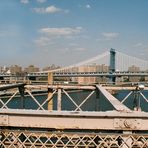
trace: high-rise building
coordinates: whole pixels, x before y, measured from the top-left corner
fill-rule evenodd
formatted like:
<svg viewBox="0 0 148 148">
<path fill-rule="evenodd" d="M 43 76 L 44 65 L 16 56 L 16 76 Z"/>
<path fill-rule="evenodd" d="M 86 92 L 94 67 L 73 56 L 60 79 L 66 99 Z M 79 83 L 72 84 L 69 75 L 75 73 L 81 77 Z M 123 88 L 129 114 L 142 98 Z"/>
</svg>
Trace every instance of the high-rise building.
<svg viewBox="0 0 148 148">
<path fill-rule="evenodd" d="M 134 65 L 133 65 L 127 69 L 129 70 L 127 71 L 132 72 L 140 72 L 140 67 L 138 67 Z M 140 81 L 140 77 L 138 76 L 136 76 L 132 77 L 134 76 L 130 77 L 129 75 L 129 81 L 132 82 L 136 82 Z"/>
<path fill-rule="evenodd" d="M 127 71 L 132 72 L 139 72 L 140 71 L 140 67 L 138 67 L 134 65 L 133 65 L 127 69 L 129 70 Z"/>
<path fill-rule="evenodd" d="M 22 67 L 17 65 L 14 65 L 10 66 L 9 70 L 10 68 L 10 73 L 13 74 L 21 74 L 22 72 Z"/>
<path fill-rule="evenodd" d="M 108 66 L 104 64 L 100 65 L 97 65 L 97 70 L 95 71 L 100 72 L 109 72 L 109 66 Z M 108 78 L 104 77 L 97 77 L 96 79 L 96 83 L 103 83 L 108 81 Z"/>
<path fill-rule="evenodd" d="M 9 67 L 3 66 L 1 66 L 0 69 L 0 73 L 7 73 L 9 71 Z"/>
<path fill-rule="evenodd" d="M 78 67 L 78 72 L 108 72 L 109 70 L 109 66 L 108 66 L 104 64 L 100 65 L 94 64 L 90 65 L 87 65 Z M 79 84 L 88 84 L 99 83 L 106 82 L 107 80 L 107 78 L 105 77 L 79 77 L 77 80 Z"/>
<path fill-rule="evenodd" d="M 54 64 L 50 65 L 52 66 L 45 67 L 44 66 L 43 71 L 48 71 L 56 69 L 59 69 L 60 67 L 61 66 L 57 66 Z"/>
<path fill-rule="evenodd" d="M 28 66 L 28 67 L 24 69 L 24 72 L 28 73 L 35 72 L 39 72 L 39 68 L 34 66 L 35 65 L 32 65 Z"/>
<path fill-rule="evenodd" d="M 96 83 L 96 78 L 94 77 L 78 77 L 78 83 L 81 84 L 87 84 Z M 96 72 L 96 65 L 85 65 L 87 66 L 82 66 L 78 67 L 78 72 Z"/>
</svg>

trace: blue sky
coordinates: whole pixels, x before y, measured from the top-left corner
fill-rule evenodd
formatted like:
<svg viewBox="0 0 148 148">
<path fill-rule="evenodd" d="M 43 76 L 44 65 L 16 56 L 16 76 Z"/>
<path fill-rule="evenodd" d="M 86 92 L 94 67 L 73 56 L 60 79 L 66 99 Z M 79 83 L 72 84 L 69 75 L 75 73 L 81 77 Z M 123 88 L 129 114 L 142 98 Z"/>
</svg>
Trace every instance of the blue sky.
<svg viewBox="0 0 148 148">
<path fill-rule="evenodd" d="M 1 62 L 0 66 L 6 65 L 8 66 L 16 64 L 18 65 L 25 66 L 32 64 L 41 67 L 47 66 L 52 64 L 61 65 L 68 65 L 79 62 L 99 54 L 111 48 L 114 48 L 121 52 L 147 60 L 148 60 L 148 0 L 0 0 L 0 49 L 1 53 L 0 56 Z"/>
</svg>

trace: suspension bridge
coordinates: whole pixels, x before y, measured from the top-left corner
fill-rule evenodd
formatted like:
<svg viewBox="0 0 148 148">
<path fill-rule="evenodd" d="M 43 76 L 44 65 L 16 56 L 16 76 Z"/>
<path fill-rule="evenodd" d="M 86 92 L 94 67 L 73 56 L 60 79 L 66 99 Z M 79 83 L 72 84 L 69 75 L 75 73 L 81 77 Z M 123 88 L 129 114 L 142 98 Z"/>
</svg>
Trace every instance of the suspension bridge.
<svg viewBox="0 0 148 148">
<path fill-rule="evenodd" d="M 56 77 L 107 77 L 112 78 L 112 82 L 113 80 L 114 82 L 116 77 L 127 76 L 148 76 L 148 61 L 131 56 L 128 55 L 117 51 L 114 50 L 116 49 L 112 49 L 109 51 L 107 51 L 103 53 L 84 61 L 68 66 L 57 69 L 47 71 L 33 72 L 26 75 L 26 77 L 35 79 L 35 77 L 47 77 L 48 75 L 48 73 L 53 73 L 53 76 Z M 14 76 L 12 77 L 16 76 L 12 74 L 2 73 L 0 75 L 1 80 L 2 79 L 5 77 L 9 77 Z M 99 69 L 99 65 L 106 66 L 106 69 Z M 95 69 L 93 68 L 90 67 L 95 67 Z"/>
<path fill-rule="evenodd" d="M 147 76 L 148 62 L 121 53 L 111 49 L 111 52 L 106 52 L 88 60 L 56 70 L 28 74 L 28 77 L 48 76 L 48 84 L 28 84 L 24 83 L 6 84 L 0 85 L 0 147 L 4 148 L 11 147 L 27 148 L 32 147 L 32 148 L 41 147 L 62 148 L 60 147 L 69 148 L 135 148 L 139 147 L 146 148 L 148 147 L 148 97 L 147 93 L 148 87 L 140 84 L 123 86 L 113 85 L 101 85 L 97 84 L 89 85 L 75 85 L 53 84 L 53 76 L 64 76 L 68 77 L 75 76 L 95 76 L 99 77 L 102 76 L 109 77 L 114 81 L 116 76 Z M 94 62 L 100 64 L 104 64 L 108 66 L 107 71 L 79 71 L 79 67 L 90 65 Z M 139 69 L 133 72 L 128 69 L 134 65 Z M 5 74 L 1 74 L 1 77 L 9 77 L 12 75 Z M 112 95 L 114 91 L 116 95 Z"/>
<path fill-rule="evenodd" d="M 84 61 L 65 67 L 58 69 L 47 71 L 31 73 L 26 76 L 35 80 L 35 77 L 41 77 L 39 76 L 45 77 L 43 76 L 47 77 L 48 73 L 50 73 L 52 72 L 54 77 L 108 77 L 113 82 L 115 82 L 117 77 L 128 76 L 130 77 L 139 76 L 147 77 L 148 75 L 148 61 L 144 60 L 124 54 L 120 52 L 116 52 L 115 49 L 111 49 L 109 53 L 109 51 L 103 53 Z M 102 68 L 98 68 L 101 64 Z"/>
<path fill-rule="evenodd" d="M 99 65 L 103 64 L 108 66 L 109 67 L 109 71 L 120 72 L 128 72 L 130 67 L 133 66 L 135 66 L 139 68 L 139 71 L 144 71 L 148 70 L 148 61 L 131 56 L 128 55 L 121 52 L 115 51 L 115 49 L 111 49 L 110 51 L 107 51 L 103 53 L 89 59 L 75 64 L 58 69 L 47 71 L 40 72 L 40 73 L 53 72 L 57 73 L 56 72 L 60 73 L 65 72 L 71 72 L 75 70 L 73 69 L 77 70 L 78 67 L 90 65 L 95 64 L 95 65 L 99 64 Z"/>
</svg>

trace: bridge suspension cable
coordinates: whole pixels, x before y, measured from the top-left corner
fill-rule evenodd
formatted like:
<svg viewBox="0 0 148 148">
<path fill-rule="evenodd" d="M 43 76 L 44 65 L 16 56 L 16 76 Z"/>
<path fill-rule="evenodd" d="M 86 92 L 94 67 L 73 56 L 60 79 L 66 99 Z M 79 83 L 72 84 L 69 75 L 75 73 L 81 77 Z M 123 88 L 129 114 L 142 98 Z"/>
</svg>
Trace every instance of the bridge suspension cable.
<svg viewBox="0 0 148 148">
<path fill-rule="evenodd" d="M 107 51 L 103 53 L 89 59 L 84 61 L 79 62 L 79 63 L 68 66 L 61 68 L 53 70 L 45 71 L 44 72 L 44 73 L 48 72 L 46 73 L 51 72 L 60 72 L 66 70 L 67 70 L 78 67 L 86 65 L 92 64 L 96 63 L 94 64 L 98 63 L 99 64 L 107 64 L 108 66 L 109 62 L 109 51 Z"/>
<path fill-rule="evenodd" d="M 115 67 L 116 71 L 128 71 L 129 69 L 129 67 L 135 68 L 135 72 L 136 70 L 139 71 L 143 71 L 148 70 L 148 61 L 144 60 L 131 56 L 128 55 L 124 53 L 116 51 L 115 63 Z M 57 72 L 70 72 L 79 70 L 77 68 L 81 66 L 88 66 L 97 64 L 100 65 L 104 64 L 104 65 L 108 66 L 110 65 L 109 61 L 110 63 L 110 53 L 111 52 L 107 51 L 103 53 L 93 57 L 87 60 L 79 62 L 80 63 L 73 64 L 65 67 L 52 70 L 44 71 L 38 73 L 42 73 Z"/>
<path fill-rule="evenodd" d="M 130 56 L 126 54 L 120 52 L 116 52 L 116 70 L 123 71 L 128 71 L 129 69 L 129 67 L 133 67 L 134 68 L 135 66 L 135 70 L 139 68 L 140 71 L 143 71 L 148 70 L 148 61 L 140 59 L 136 57 Z"/>
</svg>

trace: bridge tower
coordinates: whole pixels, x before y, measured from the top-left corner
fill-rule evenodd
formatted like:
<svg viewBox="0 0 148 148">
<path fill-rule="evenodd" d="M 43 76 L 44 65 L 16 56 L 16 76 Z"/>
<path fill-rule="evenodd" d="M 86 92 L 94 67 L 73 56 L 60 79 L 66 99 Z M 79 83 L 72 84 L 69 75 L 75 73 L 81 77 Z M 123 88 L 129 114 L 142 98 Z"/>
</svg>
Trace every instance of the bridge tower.
<svg viewBox="0 0 148 148">
<path fill-rule="evenodd" d="M 112 49 L 111 47 L 110 52 L 110 62 L 109 71 L 111 74 L 115 72 L 116 71 L 115 66 L 115 59 L 116 55 L 115 57 L 116 53 L 115 49 Z M 116 81 L 116 77 L 115 76 L 111 76 L 110 79 L 113 83 L 114 82 Z"/>
</svg>

